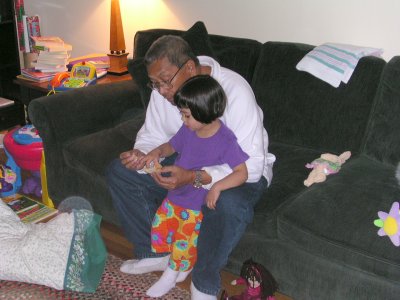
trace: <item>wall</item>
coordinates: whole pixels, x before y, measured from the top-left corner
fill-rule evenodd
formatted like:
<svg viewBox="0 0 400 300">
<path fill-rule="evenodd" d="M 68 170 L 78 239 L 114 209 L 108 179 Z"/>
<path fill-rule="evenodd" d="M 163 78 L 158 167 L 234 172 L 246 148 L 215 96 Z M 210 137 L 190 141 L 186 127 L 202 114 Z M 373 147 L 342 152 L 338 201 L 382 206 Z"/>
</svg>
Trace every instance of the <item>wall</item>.
<svg viewBox="0 0 400 300">
<path fill-rule="evenodd" d="M 338 0 L 334 1 L 314 0 L 251 0 L 247 1 L 233 0 L 163 0 L 120 0 L 127 52 L 132 53 L 133 38 L 136 31 L 151 28 L 164 28 L 187 29 L 197 20 L 205 21 L 209 33 L 251 38 L 264 42 L 269 40 L 299 42 L 317 45 L 326 42 L 336 42 L 381 48 L 385 51 L 383 56 L 387 60 L 396 55 L 400 55 L 400 0 Z M 27 14 L 36 14 L 41 15 L 42 35 L 57 35 L 73 45 L 73 57 L 94 52 L 108 53 L 110 0 L 25 0 L 25 9 Z"/>
</svg>

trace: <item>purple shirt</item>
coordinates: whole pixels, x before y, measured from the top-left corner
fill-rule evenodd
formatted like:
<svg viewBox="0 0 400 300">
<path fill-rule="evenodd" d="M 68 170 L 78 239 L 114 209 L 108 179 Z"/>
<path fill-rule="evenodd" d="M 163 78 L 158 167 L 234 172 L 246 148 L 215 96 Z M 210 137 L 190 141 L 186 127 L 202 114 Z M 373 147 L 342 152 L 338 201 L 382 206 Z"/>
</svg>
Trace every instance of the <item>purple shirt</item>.
<svg viewBox="0 0 400 300">
<path fill-rule="evenodd" d="M 178 132 L 173 136 L 169 142 L 178 154 L 175 165 L 191 170 L 200 170 L 204 167 L 224 164 L 228 164 L 232 169 L 240 164 L 245 162 L 249 157 L 241 148 L 237 142 L 237 139 L 233 132 L 229 129 L 221 121 L 221 126 L 217 132 L 212 136 L 207 138 L 201 138 L 193 131 L 189 129 L 184 125 L 180 128 Z M 192 184 L 188 184 L 168 192 L 167 198 L 175 204 L 189 209 L 200 210 L 203 204 L 208 191 L 203 188 L 195 188 Z"/>
</svg>

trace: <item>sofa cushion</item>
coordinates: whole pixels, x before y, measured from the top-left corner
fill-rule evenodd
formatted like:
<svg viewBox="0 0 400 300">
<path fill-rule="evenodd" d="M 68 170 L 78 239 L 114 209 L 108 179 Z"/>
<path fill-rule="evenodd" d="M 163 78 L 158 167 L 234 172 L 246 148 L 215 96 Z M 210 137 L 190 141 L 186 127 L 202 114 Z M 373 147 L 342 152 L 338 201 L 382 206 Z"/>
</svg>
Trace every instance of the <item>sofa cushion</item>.
<svg viewBox="0 0 400 300">
<path fill-rule="evenodd" d="M 242 38 L 229 37 L 217 35 L 213 35 L 209 34 L 209 39 L 216 57 L 221 65 L 234 71 L 241 75 L 250 83 L 251 83 L 256 65 L 261 51 L 262 43 L 255 40 Z"/>
<path fill-rule="evenodd" d="M 147 51 L 155 40 L 160 37 L 168 34 L 181 36 L 191 47 L 193 51 L 196 55 L 203 55 L 215 57 L 212 49 L 209 43 L 207 30 L 203 22 L 198 21 L 189 29 L 185 33 L 184 31 L 161 29 L 155 29 L 137 32 L 135 36 L 134 49 L 134 55 L 135 59 L 128 61 L 128 70 L 129 72 L 140 87 L 142 101 L 147 105 L 151 94 L 151 89 L 147 87 L 148 77 L 146 67 L 144 63 L 144 57 Z"/>
<path fill-rule="evenodd" d="M 382 77 L 380 86 L 377 95 L 377 103 L 371 118 L 369 134 L 366 145 L 365 153 L 383 162 L 395 165 L 400 161 L 400 119 L 399 115 L 400 107 L 400 55 L 391 59 L 386 65 Z"/>
<path fill-rule="evenodd" d="M 278 217 L 278 236 L 280 240 L 296 244 L 300 247 L 318 256 L 349 265 L 356 269 L 375 274 L 397 282 L 400 277 L 400 257 L 397 249 L 391 242 L 388 237 L 379 237 L 377 234 L 378 228 L 372 223 L 377 217 L 377 211 L 389 211 L 392 203 L 400 199 L 400 188 L 394 175 L 395 171 L 393 166 L 383 164 L 364 156 L 352 158 L 344 165 L 339 173 L 328 177 L 327 181 L 312 186 L 306 189 L 291 202 L 283 207 Z"/>
<path fill-rule="evenodd" d="M 340 153 L 348 149 L 354 153 L 360 151 L 362 143 L 365 137 L 368 120 L 374 104 L 374 98 L 385 61 L 375 57 L 365 57 L 360 60 L 348 84 L 335 88 L 307 73 L 295 69 L 296 65 L 314 46 L 302 44 L 275 42 L 264 43 L 252 82 L 256 98 L 264 113 L 264 123 L 272 141 L 301 146 L 326 152 Z"/>
<path fill-rule="evenodd" d="M 204 23 L 199 21 L 186 31 L 177 30 L 171 29 L 152 29 L 140 31 L 137 32 L 134 39 L 134 58 L 144 57 L 147 51 L 150 47 L 153 42 L 158 38 L 164 35 L 176 35 L 180 36 L 187 41 L 193 50 L 196 55 L 205 55 L 215 57 L 215 55 L 209 41 L 208 33 Z"/>
<path fill-rule="evenodd" d="M 105 167 L 110 163 L 112 159 L 117 158 L 121 152 L 131 149 L 133 145 L 137 132 L 141 127 L 144 121 L 145 114 L 143 110 L 138 110 L 137 116 L 130 120 L 121 123 L 113 128 L 104 130 L 91 134 L 82 136 L 65 145 L 63 152 L 67 165 L 76 165 L 78 162 L 87 168 L 92 170 L 97 173 L 104 174 Z"/>
<path fill-rule="evenodd" d="M 274 176 L 270 186 L 263 195 L 261 199 L 255 208 L 254 220 L 248 229 L 248 233 L 256 234 L 264 237 L 277 237 L 276 217 L 281 206 L 285 203 L 292 200 L 295 196 L 305 189 L 303 183 L 304 179 L 308 176 L 309 170 L 305 168 L 305 164 L 320 156 L 320 153 L 310 149 L 284 144 L 271 142 L 269 146 L 269 151 L 277 157 L 273 170 Z"/>
</svg>

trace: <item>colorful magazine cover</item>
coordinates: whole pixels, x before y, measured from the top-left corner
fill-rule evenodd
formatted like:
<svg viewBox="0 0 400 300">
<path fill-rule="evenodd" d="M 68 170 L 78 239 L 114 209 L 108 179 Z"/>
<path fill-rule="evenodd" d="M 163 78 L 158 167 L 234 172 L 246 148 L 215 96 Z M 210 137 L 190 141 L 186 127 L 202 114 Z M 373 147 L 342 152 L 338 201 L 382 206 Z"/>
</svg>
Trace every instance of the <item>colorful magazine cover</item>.
<svg viewBox="0 0 400 300">
<path fill-rule="evenodd" d="M 34 43 L 32 38 L 35 37 L 39 37 L 41 36 L 40 29 L 40 20 L 38 15 L 32 16 L 28 16 L 24 15 L 23 18 L 24 32 L 24 36 L 25 52 L 39 52 L 33 48 Z"/>
</svg>

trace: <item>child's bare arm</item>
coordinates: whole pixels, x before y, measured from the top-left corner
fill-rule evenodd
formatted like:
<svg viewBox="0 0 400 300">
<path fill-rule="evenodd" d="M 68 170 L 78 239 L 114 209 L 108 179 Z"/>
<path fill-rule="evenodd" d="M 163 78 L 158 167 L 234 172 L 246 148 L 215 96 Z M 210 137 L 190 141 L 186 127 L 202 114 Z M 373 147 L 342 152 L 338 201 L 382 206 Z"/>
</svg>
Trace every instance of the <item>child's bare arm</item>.
<svg viewBox="0 0 400 300">
<path fill-rule="evenodd" d="M 206 205 L 211 209 L 215 209 L 217 201 L 221 192 L 228 189 L 239 186 L 244 183 L 245 183 L 248 177 L 248 173 L 247 168 L 245 163 L 242 163 L 234 168 L 232 173 L 228 175 L 219 181 L 214 184 L 211 188 L 206 197 Z"/>
</svg>

